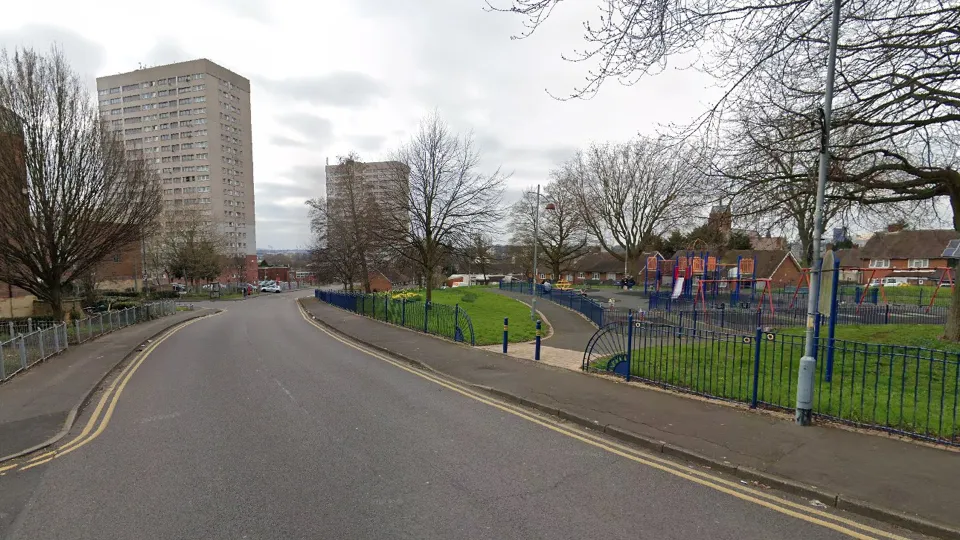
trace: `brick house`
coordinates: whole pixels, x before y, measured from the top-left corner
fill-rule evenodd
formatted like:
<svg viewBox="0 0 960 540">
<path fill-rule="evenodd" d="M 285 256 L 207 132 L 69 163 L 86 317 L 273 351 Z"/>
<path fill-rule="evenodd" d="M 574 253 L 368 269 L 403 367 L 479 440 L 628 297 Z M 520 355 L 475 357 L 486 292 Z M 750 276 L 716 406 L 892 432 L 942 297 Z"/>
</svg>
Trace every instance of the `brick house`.
<svg viewBox="0 0 960 540">
<path fill-rule="evenodd" d="M 400 273 L 387 270 L 372 270 L 369 275 L 371 291 L 381 292 L 390 291 L 395 289 L 408 287 L 414 285 L 414 280 L 406 275 Z"/>
<path fill-rule="evenodd" d="M 118 290 L 133 289 L 138 290 L 142 282 L 143 258 L 140 242 L 132 242 L 108 256 L 95 268 L 94 274 L 99 289 L 110 290 Z"/>
<path fill-rule="evenodd" d="M 285 282 L 289 281 L 290 273 L 289 267 L 283 266 L 278 266 L 274 267 L 258 267 L 258 281 L 267 281 L 269 280 L 281 282 Z"/>
<path fill-rule="evenodd" d="M 840 272 L 839 281 L 847 283 L 859 283 L 862 275 L 860 268 L 862 265 L 861 255 L 859 247 L 834 250 L 835 257 L 840 261 Z"/>
<path fill-rule="evenodd" d="M 582 284 L 588 281 L 598 281 L 605 284 L 614 284 L 624 278 L 624 262 L 604 251 L 585 254 L 573 261 L 570 265 L 570 269 L 559 276 L 564 280 L 574 284 Z M 644 252 L 630 262 L 631 273 L 638 282 L 642 283 L 647 263 L 649 257 L 655 257 L 663 261 L 663 256 L 658 252 Z M 539 279 L 552 279 L 552 273 L 540 273 Z"/>
<path fill-rule="evenodd" d="M 737 279 L 736 266 L 738 259 L 755 259 L 756 263 L 754 276 L 759 279 L 770 279 L 772 288 L 781 288 L 787 286 L 796 286 L 802 276 L 802 267 L 790 250 L 782 249 L 780 250 L 731 250 L 726 252 L 721 259 L 721 263 L 725 265 L 731 265 L 728 271 L 728 278 Z"/>
<path fill-rule="evenodd" d="M 866 269 L 861 274 L 859 282 L 864 284 L 872 280 L 882 282 L 885 277 L 904 278 L 908 283 L 925 284 L 935 283 L 944 269 L 950 266 L 949 261 L 941 256 L 944 249 L 950 241 L 960 239 L 960 232 L 952 230 L 892 230 L 887 232 L 876 234 L 869 239 L 860 251 L 861 266 Z"/>
</svg>

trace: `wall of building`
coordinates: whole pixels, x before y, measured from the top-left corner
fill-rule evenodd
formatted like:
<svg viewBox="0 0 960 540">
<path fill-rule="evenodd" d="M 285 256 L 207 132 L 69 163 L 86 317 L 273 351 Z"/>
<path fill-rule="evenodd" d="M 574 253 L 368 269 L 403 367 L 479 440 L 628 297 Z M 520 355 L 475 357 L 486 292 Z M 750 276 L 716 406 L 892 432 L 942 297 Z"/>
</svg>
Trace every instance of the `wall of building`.
<svg viewBox="0 0 960 540">
<path fill-rule="evenodd" d="M 801 277 L 802 271 L 787 257 L 774 272 L 771 276 L 771 284 L 773 288 L 789 287 L 796 286 Z"/>
<path fill-rule="evenodd" d="M 869 268 L 870 260 L 863 260 L 864 270 L 861 272 L 860 283 L 865 284 L 873 280 L 881 280 L 886 277 L 894 274 L 894 270 L 920 270 L 918 269 L 909 269 L 909 259 L 890 259 L 890 268 L 876 268 L 878 269 Z M 949 266 L 947 259 L 929 259 L 929 264 L 928 268 L 941 268 Z"/>
</svg>

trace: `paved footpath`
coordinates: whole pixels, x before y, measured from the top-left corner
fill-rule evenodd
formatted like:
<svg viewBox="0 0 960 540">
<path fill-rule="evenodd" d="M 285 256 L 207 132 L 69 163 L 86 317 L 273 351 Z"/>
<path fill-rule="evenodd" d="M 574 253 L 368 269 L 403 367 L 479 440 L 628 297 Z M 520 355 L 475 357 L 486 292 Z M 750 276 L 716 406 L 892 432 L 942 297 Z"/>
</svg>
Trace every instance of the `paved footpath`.
<svg viewBox="0 0 960 540">
<path fill-rule="evenodd" d="M 302 303 L 317 320 L 342 333 L 471 384 L 488 387 L 569 418 L 590 423 L 594 427 L 628 439 L 633 433 L 643 437 L 635 442 L 666 454 L 702 461 L 747 480 L 760 478 L 758 482 L 805 494 L 824 503 L 893 522 L 911 520 L 915 529 L 924 519 L 945 526 L 937 532 L 955 530 L 953 537 L 960 538 L 960 513 L 956 512 L 957 480 L 960 476 L 960 453 L 881 436 L 822 426 L 802 428 L 782 416 L 763 414 L 613 380 L 551 367 L 449 342 L 355 315 L 309 298 Z"/>
<path fill-rule="evenodd" d="M 115 331 L 92 341 L 68 348 L 65 352 L 46 360 L 0 385 L 0 459 L 42 444 L 61 432 L 69 415 L 103 378 L 142 343 L 170 327 L 190 319 L 209 314 L 211 310 L 197 310 L 178 313 Z"/>
</svg>

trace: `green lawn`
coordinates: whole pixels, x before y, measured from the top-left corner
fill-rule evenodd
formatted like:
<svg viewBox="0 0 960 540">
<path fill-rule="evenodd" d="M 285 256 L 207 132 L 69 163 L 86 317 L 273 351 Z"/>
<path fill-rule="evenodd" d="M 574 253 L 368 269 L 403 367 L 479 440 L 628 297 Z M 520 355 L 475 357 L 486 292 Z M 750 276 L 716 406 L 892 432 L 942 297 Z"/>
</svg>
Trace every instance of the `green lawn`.
<svg viewBox="0 0 960 540">
<path fill-rule="evenodd" d="M 458 304 L 470 317 L 474 329 L 477 346 L 502 343 L 503 321 L 504 317 L 509 318 L 509 341 L 514 343 L 529 341 L 535 339 L 535 322 L 530 319 L 530 307 L 518 301 L 491 291 L 484 287 L 460 287 L 433 291 L 433 303 L 451 306 Z M 541 336 L 548 335 L 548 324 L 542 321 Z M 463 298 L 469 293 L 477 297 L 471 301 Z"/>
<path fill-rule="evenodd" d="M 937 325 L 923 325 L 892 324 L 888 325 L 840 325 L 836 326 L 835 339 L 867 343 L 886 344 L 942 350 L 955 353 L 960 353 L 960 343 L 949 342 L 941 339 L 944 332 L 943 326 Z M 804 336 L 804 329 L 800 327 L 781 329 L 779 334 L 797 335 Z M 826 338 L 826 326 L 821 331 L 821 337 Z"/>
<path fill-rule="evenodd" d="M 520 342 L 533 340 L 535 336 L 535 322 L 530 319 L 530 308 L 523 303 L 491 291 L 484 287 L 459 287 L 433 291 L 433 304 L 428 310 L 422 300 L 425 296 L 423 291 L 403 291 L 419 295 L 419 299 L 402 302 L 384 294 L 368 296 L 357 308 L 358 312 L 371 317 L 421 331 L 453 339 L 458 331 L 463 333 L 463 340 L 469 342 L 469 336 L 464 315 L 468 316 L 474 332 L 475 345 L 488 345 L 502 343 L 503 317 L 509 318 L 509 342 Z M 547 335 L 549 329 L 547 323 L 543 321 L 542 335 Z M 458 308 L 462 313 L 458 323 L 454 323 Z"/>
<path fill-rule="evenodd" d="M 834 348 L 832 381 L 826 381 L 827 343 L 822 338 L 818 355 L 814 407 L 815 412 L 852 421 L 888 427 L 946 439 L 960 440 L 960 383 L 960 348 L 955 347 L 953 352 L 939 352 L 903 346 L 908 343 L 923 343 L 939 331 L 931 328 L 910 333 L 905 324 L 902 328 L 855 327 L 843 328 L 843 334 L 864 342 L 864 336 L 883 337 L 881 330 L 887 329 L 888 344 L 840 342 Z M 742 402 L 750 402 L 752 395 L 755 355 L 758 350 L 757 389 L 758 401 L 779 407 L 794 407 L 798 364 L 803 352 L 803 338 L 799 330 L 763 336 L 757 349 L 754 336 L 685 331 L 680 335 L 675 329 L 655 325 L 634 335 L 631 374 L 655 383 Z M 605 370 L 607 360 L 624 350 L 612 348 L 608 351 L 596 351 L 591 360 L 592 367 Z"/>
<path fill-rule="evenodd" d="M 243 299 L 243 293 L 221 293 L 219 298 L 211 298 L 209 292 L 204 292 L 202 293 L 196 293 L 184 294 L 179 297 L 179 300 L 184 301 L 201 301 L 210 300 L 214 301 L 218 300 L 226 300 Z"/>
</svg>

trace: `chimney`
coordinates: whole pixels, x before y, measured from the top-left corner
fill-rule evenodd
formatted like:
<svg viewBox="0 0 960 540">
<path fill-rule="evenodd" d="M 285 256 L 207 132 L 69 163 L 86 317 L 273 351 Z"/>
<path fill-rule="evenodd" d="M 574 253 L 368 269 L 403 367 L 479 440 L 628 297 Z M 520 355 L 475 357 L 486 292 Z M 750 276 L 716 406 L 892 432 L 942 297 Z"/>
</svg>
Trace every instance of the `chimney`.
<svg viewBox="0 0 960 540">
<path fill-rule="evenodd" d="M 887 225 L 887 232 L 889 233 L 893 233 L 901 231 L 906 227 L 903 223 L 892 223 Z"/>
</svg>

